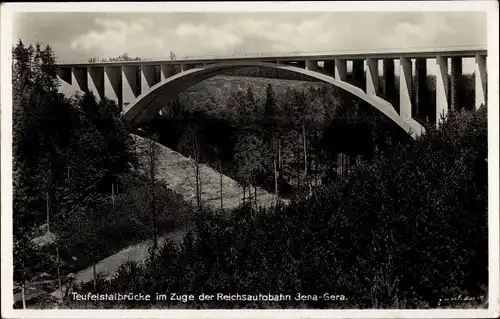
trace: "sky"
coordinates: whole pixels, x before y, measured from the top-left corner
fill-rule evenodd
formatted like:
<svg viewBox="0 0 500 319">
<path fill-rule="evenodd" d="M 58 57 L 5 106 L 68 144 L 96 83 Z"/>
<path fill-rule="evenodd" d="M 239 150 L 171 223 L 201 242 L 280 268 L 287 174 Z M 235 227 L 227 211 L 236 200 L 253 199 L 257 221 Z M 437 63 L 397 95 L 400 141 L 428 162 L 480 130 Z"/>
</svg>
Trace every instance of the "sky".
<svg viewBox="0 0 500 319">
<path fill-rule="evenodd" d="M 52 12 L 35 13 L 18 13 L 14 14 L 13 40 L 21 39 L 25 44 L 39 42 L 52 45 L 59 61 L 85 61 L 92 57 L 115 57 L 125 53 L 133 57 L 137 56 L 145 58 L 168 57 L 171 50 L 180 58 L 186 56 L 221 55 L 239 52 L 255 53 L 260 52 L 291 52 L 295 50 L 314 52 L 342 50 L 457 46 L 486 45 L 486 14 L 482 12 L 244 12 L 232 13 L 218 12 L 110 13 Z M 473 68 L 472 63 L 464 63 L 464 72 Z"/>
</svg>

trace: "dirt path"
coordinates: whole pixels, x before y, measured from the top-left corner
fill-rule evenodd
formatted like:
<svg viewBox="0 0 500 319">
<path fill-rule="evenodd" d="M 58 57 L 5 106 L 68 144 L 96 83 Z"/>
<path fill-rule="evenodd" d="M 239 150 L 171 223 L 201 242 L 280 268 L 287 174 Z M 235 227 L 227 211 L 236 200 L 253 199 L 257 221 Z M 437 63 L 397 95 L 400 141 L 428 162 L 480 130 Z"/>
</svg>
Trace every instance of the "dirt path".
<svg viewBox="0 0 500 319">
<path fill-rule="evenodd" d="M 146 261 L 149 256 L 149 249 L 152 245 L 152 240 L 147 240 L 123 249 L 117 253 L 102 260 L 96 264 L 96 272 L 101 275 L 106 277 L 107 279 L 111 279 L 117 272 L 121 265 L 122 265 L 129 261 L 142 262 Z M 182 229 L 167 235 L 159 237 L 158 242 L 160 248 L 167 238 L 171 239 L 175 242 L 179 242 L 182 241 L 184 234 L 189 230 L 185 229 Z M 93 280 L 93 270 L 91 266 L 75 274 L 75 282 L 89 282 Z M 60 290 L 57 290 L 50 294 L 52 297 L 61 298 Z M 62 290 L 66 290 L 66 286 L 65 288 Z"/>
</svg>

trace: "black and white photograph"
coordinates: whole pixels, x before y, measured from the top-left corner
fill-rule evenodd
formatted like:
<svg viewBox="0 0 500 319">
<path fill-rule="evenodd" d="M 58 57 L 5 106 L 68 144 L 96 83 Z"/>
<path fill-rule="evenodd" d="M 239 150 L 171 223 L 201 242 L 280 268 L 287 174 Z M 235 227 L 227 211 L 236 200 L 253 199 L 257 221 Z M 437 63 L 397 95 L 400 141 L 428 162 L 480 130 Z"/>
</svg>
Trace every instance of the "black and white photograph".
<svg viewBox="0 0 500 319">
<path fill-rule="evenodd" d="M 2 213 L 2 318 L 105 317 L 156 318 L 247 317 L 283 318 L 300 317 L 493 317 L 499 315 L 498 106 L 498 1 L 368 2 L 2 3 L 1 205 Z"/>
</svg>

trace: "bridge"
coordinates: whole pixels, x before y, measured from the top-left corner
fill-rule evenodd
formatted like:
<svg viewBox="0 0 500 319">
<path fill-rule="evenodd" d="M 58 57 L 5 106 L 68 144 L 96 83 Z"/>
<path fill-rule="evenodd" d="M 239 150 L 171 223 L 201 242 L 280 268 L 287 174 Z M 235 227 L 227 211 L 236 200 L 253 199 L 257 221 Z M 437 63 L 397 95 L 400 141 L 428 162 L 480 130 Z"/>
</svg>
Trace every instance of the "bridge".
<svg viewBox="0 0 500 319">
<path fill-rule="evenodd" d="M 229 70 L 244 67 L 262 67 L 283 70 L 307 76 L 312 79 L 333 85 L 363 100 L 384 114 L 415 138 L 423 132 L 424 128 L 414 117 L 411 110 L 417 107 L 429 107 L 424 105 L 417 105 L 422 99 L 427 83 L 427 59 L 436 59 L 436 102 L 435 110 L 431 110 L 436 116 L 436 125 L 441 121 L 441 116 L 458 107 L 457 93 L 461 91 L 461 82 L 463 58 L 475 58 L 475 104 L 476 108 L 486 104 L 486 62 L 487 52 L 486 47 L 445 47 L 441 48 L 395 49 L 361 51 L 350 51 L 315 53 L 300 52 L 277 54 L 258 54 L 241 56 L 237 55 L 229 56 L 190 57 L 179 60 L 157 59 L 134 61 L 97 62 L 58 62 L 56 72 L 61 84 L 60 91 L 68 96 L 78 92 L 92 91 L 98 99 L 106 98 L 117 101 L 126 119 L 134 126 L 139 126 L 152 120 L 164 106 L 165 101 L 175 99 L 177 95 L 191 86 L 206 79 Z M 395 94 L 395 60 L 399 60 L 399 106 L 397 110 L 387 97 Z M 415 78 L 417 91 L 412 93 L 412 82 Z M 449 61 L 451 65 L 451 77 L 448 72 Z M 351 67 L 348 73 L 348 60 Z M 415 92 L 416 99 L 411 98 Z"/>
</svg>

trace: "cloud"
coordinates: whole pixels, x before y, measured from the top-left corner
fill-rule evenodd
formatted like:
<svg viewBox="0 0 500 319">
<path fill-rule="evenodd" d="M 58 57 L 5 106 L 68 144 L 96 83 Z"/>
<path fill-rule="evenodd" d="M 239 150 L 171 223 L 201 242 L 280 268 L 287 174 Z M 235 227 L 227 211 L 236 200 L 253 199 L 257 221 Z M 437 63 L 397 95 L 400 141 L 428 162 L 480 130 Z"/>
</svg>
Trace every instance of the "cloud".
<svg viewBox="0 0 500 319">
<path fill-rule="evenodd" d="M 391 48 L 475 45 L 486 44 L 486 17 L 484 13 L 458 12 L 348 12 L 307 13 L 226 13 L 138 14 L 130 15 L 106 14 L 95 17 L 93 21 L 75 31 L 65 45 L 61 44 L 57 52 L 65 61 L 75 57 L 88 58 L 94 56 L 106 57 L 119 55 L 127 52 L 130 56 L 153 57 L 166 57 L 172 49 L 178 56 L 193 55 L 231 54 L 236 51 L 253 52 L 289 52 L 293 50 L 310 51 L 326 51 Z M 72 19 L 71 23 L 77 24 L 79 19 Z"/>
<path fill-rule="evenodd" d="M 115 56 L 126 52 L 133 51 L 136 53 L 145 54 L 141 51 L 152 45 L 156 45 L 154 41 L 148 41 L 149 39 L 143 36 L 152 31 L 154 26 L 151 20 L 141 19 L 136 21 L 128 22 L 117 20 L 110 20 L 98 18 L 94 20 L 96 26 L 100 26 L 103 30 L 92 30 L 87 33 L 78 36 L 71 42 L 70 46 L 73 51 L 78 51 L 82 50 L 87 53 L 105 56 Z"/>
<path fill-rule="evenodd" d="M 243 43 L 243 38 L 229 29 L 224 27 L 220 28 L 200 24 L 196 25 L 184 23 L 175 29 L 176 35 L 185 39 L 189 39 L 193 43 L 197 43 L 209 49 L 211 47 L 216 50 L 224 50 Z"/>
</svg>

